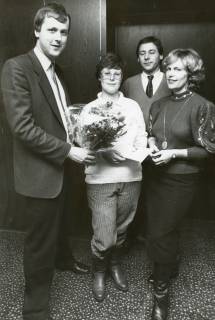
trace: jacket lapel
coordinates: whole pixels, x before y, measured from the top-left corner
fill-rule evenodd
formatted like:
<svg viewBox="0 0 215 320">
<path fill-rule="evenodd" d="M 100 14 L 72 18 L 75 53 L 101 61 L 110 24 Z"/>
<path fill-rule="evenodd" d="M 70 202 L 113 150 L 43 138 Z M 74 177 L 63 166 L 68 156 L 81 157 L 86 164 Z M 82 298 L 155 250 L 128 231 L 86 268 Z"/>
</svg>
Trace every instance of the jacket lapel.
<svg viewBox="0 0 215 320">
<path fill-rule="evenodd" d="M 64 127 L 60 113 L 58 107 L 53 91 L 46 75 L 39 61 L 33 51 L 33 50 L 29 52 L 29 55 L 33 65 L 34 71 L 37 75 L 38 77 L 38 81 L 42 91 L 55 115 L 62 126 L 64 129 Z"/>
</svg>

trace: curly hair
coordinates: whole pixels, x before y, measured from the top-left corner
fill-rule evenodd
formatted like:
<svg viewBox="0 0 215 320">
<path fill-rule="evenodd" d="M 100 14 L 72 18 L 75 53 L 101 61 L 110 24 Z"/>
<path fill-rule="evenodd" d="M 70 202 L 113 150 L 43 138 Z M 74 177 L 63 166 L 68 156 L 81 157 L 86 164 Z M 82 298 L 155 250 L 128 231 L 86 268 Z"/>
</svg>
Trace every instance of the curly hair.
<svg viewBox="0 0 215 320">
<path fill-rule="evenodd" d="M 96 78 L 98 79 L 100 78 L 102 69 L 106 68 L 111 69 L 120 69 L 123 75 L 124 65 L 125 67 L 124 63 L 119 55 L 118 55 L 114 53 L 110 52 L 103 56 L 99 62 L 96 67 Z"/>
<path fill-rule="evenodd" d="M 178 48 L 180 49 L 175 49 L 170 52 L 169 53 L 164 59 L 162 63 L 162 65 L 165 72 L 167 68 L 167 66 L 179 59 L 181 60 L 188 73 L 188 88 L 192 90 L 198 89 L 200 85 L 205 79 L 205 71 L 203 63 L 203 61 L 198 53 L 194 50 L 189 48 L 188 49 L 184 49 Z"/>
</svg>

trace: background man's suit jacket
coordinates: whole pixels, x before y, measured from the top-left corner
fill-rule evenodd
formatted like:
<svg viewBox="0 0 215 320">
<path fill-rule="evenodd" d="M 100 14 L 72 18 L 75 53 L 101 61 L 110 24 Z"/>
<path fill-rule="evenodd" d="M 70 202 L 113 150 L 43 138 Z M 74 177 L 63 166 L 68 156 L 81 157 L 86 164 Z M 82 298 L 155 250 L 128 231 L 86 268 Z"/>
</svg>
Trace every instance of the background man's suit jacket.
<svg viewBox="0 0 215 320">
<path fill-rule="evenodd" d="M 70 149 L 70 145 L 66 141 L 66 133 L 51 86 L 42 67 L 33 51 L 28 53 L 8 60 L 3 67 L 2 76 L 2 92 L 7 118 L 13 134 L 14 169 L 15 187 L 17 192 L 26 196 L 41 198 L 53 198 L 57 196 L 62 189 L 64 166 L 64 161 Z M 70 102 L 67 93 L 66 93 L 68 105 Z"/>
</svg>

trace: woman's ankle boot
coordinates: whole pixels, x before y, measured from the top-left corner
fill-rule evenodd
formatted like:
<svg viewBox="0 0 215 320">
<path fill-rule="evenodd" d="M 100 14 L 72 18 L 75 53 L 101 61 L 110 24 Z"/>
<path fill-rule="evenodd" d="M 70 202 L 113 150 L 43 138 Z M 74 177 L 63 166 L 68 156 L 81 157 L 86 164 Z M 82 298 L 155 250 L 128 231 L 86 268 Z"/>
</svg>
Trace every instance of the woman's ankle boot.
<svg viewBox="0 0 215 320">
<path fill-rule="evenodd" d="M 158 281 L 154 283 L 154 301 L 152 315 L 152 320 L 166 320 L 168 315 L 169 299 L 169 287 L 167 282 L 159 281 Z"/>
<path fill-rule="evenodd" d="M 93 294 L 95 298 L 98 302 L 102 302 L 104 300 L 105 296 L 105 290 L 106 274 L 107 264 L 106 259 L 101 259 L 95 256 L 93 256 L 93 281 L 92 288 Z"/>
<path fill-rule="evenodd" d="M 114 281 L 115 286 L 120 290 L 123 291 L 128 291 L 128 283 L 125 274 L 122 269 L 120 263 L 120 250 L 116 248 L 115 250 L 114 248 L 110 256 L 110 260 L 109 267 L 111 276 Z"/>
</svg>

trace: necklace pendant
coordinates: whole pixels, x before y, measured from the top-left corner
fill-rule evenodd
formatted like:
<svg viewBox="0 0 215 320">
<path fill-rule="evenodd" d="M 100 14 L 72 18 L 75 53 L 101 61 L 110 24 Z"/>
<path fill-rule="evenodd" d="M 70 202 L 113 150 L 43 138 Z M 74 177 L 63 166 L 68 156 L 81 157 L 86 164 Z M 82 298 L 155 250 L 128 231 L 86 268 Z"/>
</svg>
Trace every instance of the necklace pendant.
<svg viewBox="0 0 215 320">
<path fill-rule="evenodd" d="M 165 149 L 163 150 L 167 149 L 168 145 L 167 141 L 165 139 L 162 143 L 162 149 Z"/>
</svg>

